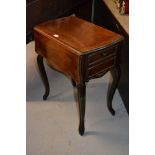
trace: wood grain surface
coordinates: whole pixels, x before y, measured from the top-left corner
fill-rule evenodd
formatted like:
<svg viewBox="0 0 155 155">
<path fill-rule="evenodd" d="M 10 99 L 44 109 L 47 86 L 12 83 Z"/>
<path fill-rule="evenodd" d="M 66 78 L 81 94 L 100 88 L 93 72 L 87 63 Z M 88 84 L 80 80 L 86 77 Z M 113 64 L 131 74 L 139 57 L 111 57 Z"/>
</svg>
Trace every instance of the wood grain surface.
<svg viewBox="0 0 155 155">
<path fill-rule="evenodd" d="M 53 38 L 65 46 L 67 46 L 76 50 L 77 51 L 81 51 L 79 52 L 83 53 L 100 48 L 105 48 L 103 47 L 119 42 L 121 39 L 122 41 L 122 36 L 106 29 L 104 29 L 98 26 L 93 24 L 74 16 L 69 16 L 71 17 L 61 18 L 56 20 L 52 20 L 41 24 L 35 27 L 34 30 L 39 32 L 44 35 L 45 35 L 50 38 Z"/>
</svg>

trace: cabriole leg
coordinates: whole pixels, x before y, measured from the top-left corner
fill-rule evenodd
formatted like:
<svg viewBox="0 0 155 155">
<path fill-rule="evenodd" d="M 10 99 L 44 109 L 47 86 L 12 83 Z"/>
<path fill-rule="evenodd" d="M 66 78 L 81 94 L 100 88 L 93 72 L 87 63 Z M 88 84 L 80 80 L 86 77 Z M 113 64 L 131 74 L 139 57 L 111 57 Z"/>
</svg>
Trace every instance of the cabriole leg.
<svg viewBox="0 0 155 155">
<path fill-rule="evenodd" d="M 37 58 L 37 62 L 40 74 L 45 87 L 45 94 L 43 96 L 43 100 L 46 100 L 49 94 L 50 90 L 49 84 L 45 69 L 43 62 L 43 57 L 40 55 L 38 55 Z"/>
<path fill-rule="evenodd" d="M 112 100 L 117 87 L 119 82 L 120 76 L 120 67 L 121 66 L 117 65 L 113 67 L 112 70 L 113 74 L 113 78 L 112 82 L 109 83 L 108 91 L 107 98 L 107 104 L 108 108 L 112 115 L 115 115 L 115 112 L 113 108 L 112 107 Z"/>
<path fill-rule="evenodd" d="M 85 128 L 84 124 L 85 110 L 86 95 L 86 87 L 84 82 L 83 84 L 81 84 L 77 85 L 78 94 L 78 98 L 79 112 L 79 118 L 80 116 L 79 121 L 80 119 L 79 126 L 79 132 L 81 136 L 84 134 Z"/>
</svg>

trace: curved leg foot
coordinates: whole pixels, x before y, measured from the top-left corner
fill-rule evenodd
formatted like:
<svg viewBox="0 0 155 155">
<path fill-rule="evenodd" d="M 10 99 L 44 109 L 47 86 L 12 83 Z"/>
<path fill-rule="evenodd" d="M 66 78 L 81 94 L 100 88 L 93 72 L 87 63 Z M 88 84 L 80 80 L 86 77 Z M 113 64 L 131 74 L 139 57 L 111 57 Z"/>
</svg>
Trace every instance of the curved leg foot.
<svg viewBox="0 0 155 155">
<path fill-rule="evenodd" d="M 45 94 L 43 96 L 43 100 L 46 100 L 49 94 L 50 90 L 49 84 L 45 69 L 43 62 L 43 57 L 40 55 L 38 55 L 37 58 L 37 62 L 40 74 L 45 87 Z"/>
<path fill-rule="evenodd" d="M 83 120 L 82 124 L 79 125 L 79 133 L 82 137 L 84 135 L 85 129 L 84 125 L 84 121 Z"/>
<path fill-rule="evenodd" d="M 79 134 L 82 136 L 84 134 L 85 128 L 84 124 L 85 110 L 85 102 L 86 88 L 85 83 L 83 84 L 81 84 L 77 86 L 78 94 L 78 98 L 79 112 L 80 121 L 79 126 Z"/>
<path fill-rule="evenodd" d="M 107 104 L 108 108 L 112 115 L 115 115 L 115 112 L 113 108 L 112 107 L 112 100 L 115 92 L 118 85 L 118 84 L 120 77 L 120 66 L 119 65 L 115 65 L 117 66 L 113 67 L 112 72 L 113 70 L 113 79 L 112 83 L 109 83 L 108 93 L 107 98 Z"/>
</svg>

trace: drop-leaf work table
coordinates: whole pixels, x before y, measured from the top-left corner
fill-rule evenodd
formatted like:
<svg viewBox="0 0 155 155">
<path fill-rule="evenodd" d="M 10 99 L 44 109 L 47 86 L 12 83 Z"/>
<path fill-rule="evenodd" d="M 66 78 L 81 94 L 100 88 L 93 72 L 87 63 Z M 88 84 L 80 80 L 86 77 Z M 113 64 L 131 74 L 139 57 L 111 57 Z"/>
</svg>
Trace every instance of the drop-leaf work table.
<svg viewBox="0 0 155 155">
<path fill-rule="evenodd" d="M 43 58 L 46 59 L 47 64 L 53 68 L 57 70 L 70 77 L 72 82 L 73 86 L 77 88 L 79 111 L 79 121 L 80 119 L 79 127 L 79 131 L 80 135 L 83 135 L 85 130 L 84 123 L 85 110 L 86 94 L 86 83 L 91 79 L 98 78 L 102 76 L 106 73 L 111 70 L 113 71 L 114 75 L 113 81 L 109 83 L 109 86 L 107 96 L 107 104 L 108 108 L 112 115 L 116 114 L 112 106 L 112 100 L 119 81 L 120 75 L 119 59 L 119 55 L 123 38 L 121 35 L 115 33 L 88 22 L 84 20 L 74 16 L 68 16 L 70 17 L 65 17 L 54 20 L 48 21 L 39 25 L 35 26 L 34 30 L 35 46 L 35 50 L 38 55 L 37 59 L 39 70 L 41 74 L 42 80 L 45 86 L 45 93 L 43 97 L 44 101 L 48 97 L 50 89 L 47 76 L 45 70 L 43 62 Z"/>
</svg>

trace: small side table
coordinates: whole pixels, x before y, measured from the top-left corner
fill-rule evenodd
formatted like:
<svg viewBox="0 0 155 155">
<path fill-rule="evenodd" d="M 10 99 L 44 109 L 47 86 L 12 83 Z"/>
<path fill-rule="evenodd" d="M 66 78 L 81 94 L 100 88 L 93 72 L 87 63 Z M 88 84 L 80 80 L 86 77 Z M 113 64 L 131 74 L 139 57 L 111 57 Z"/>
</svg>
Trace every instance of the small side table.
<svg viewBox="0 0 155 155">
<path fill-rule="evenodd" d="M 41 74 L 42 80 L 45 86 L 45 93 L 43 97 L 44 101 L 48 97 L 50 90 L 47 76 L 45 70 L 43 62 L 43 58 L 45 58 L 48 65 L 57 70 L 70 77 L 72 82 L 73 86 L 77 88 L 78 96 L 79 112 L 80 120 L 79 127 L 79 131 L 80 135 L 83 135 L 85 130 L 84 123 L 85 112 L 86 92 L 86 87 L 85 83 L 92 79 L 101 77 L 110 70 L 113 70 L 114 76 L 113 82 L 109 84 L 107 99 L 107 104 L 108 108 L 112 115 L 116 114 L 112 107 L 112 100 L 120 78 L 119 56 L 122 40 L 123 42 L 123 37 L 120 35 L 86 21 L 74 16 L 70 16 L 68 17 L 60 18 L 55 20 L 49 21 L 36 26 L 34 29 L 35 46 L 35 50 L 38 55 L 37 60 L 39 69 Z"/>
</svg>

